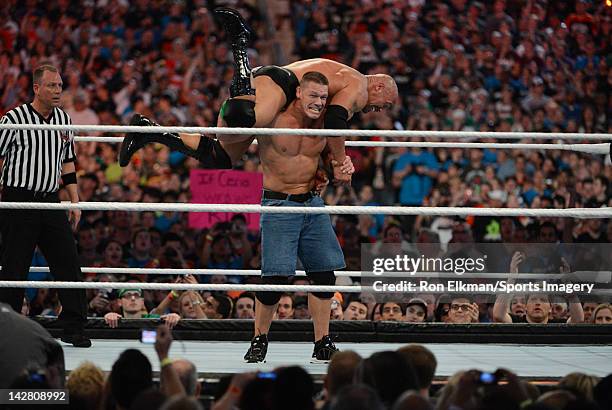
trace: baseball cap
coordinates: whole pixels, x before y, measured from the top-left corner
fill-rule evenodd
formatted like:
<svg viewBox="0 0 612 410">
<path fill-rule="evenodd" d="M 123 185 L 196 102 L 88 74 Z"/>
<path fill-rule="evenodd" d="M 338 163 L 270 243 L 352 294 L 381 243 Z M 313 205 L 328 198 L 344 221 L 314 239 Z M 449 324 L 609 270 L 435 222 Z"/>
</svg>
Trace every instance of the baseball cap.
<svg viewBox="0 0 612 410">
<path fill-rule="evenodd" d="M 304 308 L 308 308 L 308 298 L 304 296 L 299 296 L 294 299 L 294 301 L 293 305 L 294 309 Z"/>
<path fill-rule="evenodd" d="M 118 295 L 120 299 L 121 298 L 127 293 L 130 292 L 134 292 L 138 293 L 139 296 L 142 297 L 142 290 L 140 289 L 123 289 L 121 290 L 120 290 Z"/>
<path fill-rule="evenodd" d="M 414 305 L 418 305 L 422 306 L 425 312 L 427 312 L 427 304 L 423 299 L 419 298 L 411 298 L 406 305 L 408 307 Z"/>
</svg>

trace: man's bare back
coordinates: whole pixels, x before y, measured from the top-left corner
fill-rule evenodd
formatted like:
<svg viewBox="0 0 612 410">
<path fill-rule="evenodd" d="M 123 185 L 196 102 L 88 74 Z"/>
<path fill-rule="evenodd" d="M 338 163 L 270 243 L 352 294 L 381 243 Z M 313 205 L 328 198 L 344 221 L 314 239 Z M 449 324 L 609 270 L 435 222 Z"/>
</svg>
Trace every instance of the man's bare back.
<svg viewBox="0 0 612 410">
<path fill-rule="evenodd" d="M 330 104 L 342 105 L 349 110 L 350 116 L 364 108 L 368 101 L 368 84 L 366 76 L 351 67 L 345 65 L 332 60 L 317 58 L 298 61 L 283 67 L 294 72 L 299 80 L 305 73 L 314 71 L 319 72 L 326 76 L 329 81 L 329 90 Z"/>
</svg>

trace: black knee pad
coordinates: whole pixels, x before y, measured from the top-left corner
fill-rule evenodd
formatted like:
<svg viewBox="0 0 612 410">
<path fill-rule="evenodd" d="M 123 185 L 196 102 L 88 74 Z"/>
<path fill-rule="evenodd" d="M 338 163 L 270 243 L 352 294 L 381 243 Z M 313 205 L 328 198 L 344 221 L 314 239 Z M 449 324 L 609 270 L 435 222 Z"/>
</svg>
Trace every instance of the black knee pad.
<svg viewBox="0 0 612 410">
<path fill-rule="evenodd" d="M 334 272 L 330 271 L 326 271 L 324 272 L 313 272 L 307 273 L 308 278 L 310 279 L 313 285 L 328 286 L 334 286 L 336 279 Z M 322 299 L 328 299 L 333 298 L 334 292 L 311 292 L 316 297 Z"/>
<path fill-rule="evenodd" d="M 256 298 L 263 304 L 269 306 L 273 306 L 279 302 L 281 295 L 285 292 L 279 291 L 260 291 L 256 293 Z M 287 285 L 289 277 L 285 276 L 262 276 L 263 284 L 270 285 Z"/>
<path fill-rule="evenodd" d="M 226 101 L 223 106 L 222 111 L 222 117 L 229 127 L 241 127 L 250 128 L 254 126 L 256 122 L 255 113 L 255 102 L 249 100 L 232 98 Z"/>
<path fill-rule="evenodd" d="M 202 136 L 195 154 L 194 157 L 200 161 L 203 168 L 208 169 L 232 169 L 232 163 L 231 159 L 225 150 L 221 145 L 219 141 Z"/>
</svg>

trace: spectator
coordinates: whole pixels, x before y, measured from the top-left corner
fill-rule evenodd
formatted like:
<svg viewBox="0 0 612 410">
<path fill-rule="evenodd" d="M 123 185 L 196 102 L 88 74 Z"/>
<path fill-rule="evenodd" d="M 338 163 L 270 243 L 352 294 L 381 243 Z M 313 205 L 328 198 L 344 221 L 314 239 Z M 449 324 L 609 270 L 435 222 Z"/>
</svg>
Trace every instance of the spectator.
<svg viewBox="0 0 612 410">
<path fill-rule="evenodd" d="M 577 372 L 573 372 L 563 377 L 559 382 L 559 388 L 569 391 L 579 396 L 583 400 L 593 401 L 593 389 L 598 383 L 600 379 L 597 377 Z"/>
<path fill-rule="evenodd" d="M 86 361 L 81 364 L 70 372 L 70 376 L 65 386 L 69 392 L 70 398 L 70 407 L 76 409 L 97 410 L 102 399 L 105 381 L 105 376 L 102 370 L 97 366 L 91 362 Z"/>
<path fill-rule="evenodd" d="M 355 352 L 351 351 L 342 351 L 333 356 L 328 366 L 327 373 L 324 380 L 325 398 L 325 403 L 324 408 L 328 408 L 338 393 L 341 389 L 352 384 L 356 370 L 362 360 L 361 356 Z"/>
<path fill-rule="evenodd" d="M 387 408 L 381 401 L 376 391 L 370 386 L 363 384 L 353 384 L 343 387 L 338 393 L 335 398 L 331 403 L 330 410 L 382 410 Z"/>
<path fill-rule="evenodd" d="M 548 296 L 540 294 L 531 294 L 527 296 L 526 311 L 525 316 L 517 316 L 507 313 L 508 306 L 503 296 L 498 296 L 494 306 L 493 318 L 496 322 L 509 323 L 578 323 L 583 322 L 583 313 L 582 308 L 579 302 L 570 302 L 570 314 L 568 319 L 550 319 L 551 304 Z"/>
<path fill-rule="evenodd" d="M 342 301 L 342 296 L 339 292 L 335 292 L 335 293 L 331 300 L 331 306 L 330 319 L 335 320 L 342 320 L 343 318 Z"/>
<path fill-rule="evenodd" d="M 175 313 L 170 313 L 165 315 L 151 314 L 147 313 L 144 303 L 141 289 L 122 289 L 118 295 L 122 312 L 121 314 L 110 312 L 105 315 L 104 316 L 105 323 L 112 328 L 117 328 L 120 319 L 153 318 L 161 318 L 168 326 L 173 327 L 177 324 L 180 319 L 179 315 Z"/>
<path fill-rule="evenodd" d="M 612 324 L 612 305 L 608 304 L 602 304 L 597 307 L 593 313 L 592 317 L 593 319 L 593 323 L 598 324 L 605 324 L 609 325 Z"/>
<path fill-rule="evenodd" d="M 352 300 L 348 299 L 349 302 L 344 311 L 343 320 L 366 320 L 367 318 L 368 309 L 367 305 L 363 303 L 359 300 Z"/>
<path fill-rule="evenodd" d="M 434 354 L 424 346 L 415 344 L 411 344 L 402 347 L 397 350 L 414 368 L 418 382 L 418 393 L 423 397 L 428 399 L 430 395 L 429 391 L 434 378 L 437 366 L 437 361 Z"/>
<path fill-rule="evenodd" d="M 302 296 L 296 296 L 293 298 L 294 304 L 294 313 L 293 315 L 294 319 L 299 319 L 306 320 L 311 319 L 311 315 L 309 311 L 308 302 L 308 297 Z M 333 308 L 332 313 L 333 315 Z"/>
<path fill-rule="evenodd" d="M 419 383 L 412 364 L 405 360 L 399 352 L 385 351 L 374 353 L 368 358 L 363 360 L 356 371 L 355 381 L 358 383 L 363 383 L 368 385 L 377 391 L 382 402 L 387 406 L 391 406 L 395 401 L 404 391 L 418 388 Z"/>
<path fill-rule="evenodd" d="M 10 329 L 11 337 L 0 337 L 0 349 L 3 353 L 0 357 L 0 365 L 3 370 L 0 374 L 0 388 L 7 388 L 21 371 L 25 370 L 24 366 L 28 365 L 42 369 L 54 365 L 50 352 L 55 348 L 62 350 L 59 345 L 41 325 L 13 311 L 8 305 L 0 303 L 0 324 L 2 329 Z M 64 369 L 63 354 L 60 363 L 56 364 L 58 368 Z"/>
<path fill-rule="evenodd" d="M 287 294 L 283 294 L 280 299 L 278 304 L 277 313 L 278 319 L 284 320 L 289 319 L 294 319 L 294 312 L 293 299 L 291 295 Z"/>
<path fill-rule="evenodd" d="M 448 316 L 449 323 L 463 324 L 468 323 L 479 323 L 479 309 L 478 304 L 472 302 L 472 300 L 468 297 L 454 297 L 451 301 Z"/>
<path fill-rule="evenodd" d="M 254 319 L 255 315 L 254 308 L 255 310 L 255 297 L 252 293 L 248 292 L 243 292 L 236 300 L 234 306 L 234 312 L 233 317 L 239 319 Z"/>
<path fill-rule="evenodd" d="M 191 361 L 184 359 L 177 359 L 172 362 L 172 366 L 177 375 L 178 376 L 183 387 L 186 395 L 196 398 L 200 397 L 201 385 L 198 379 L 196 366 Z"/>
<path fill-rule="evenodd" d="M 425 322 L 427 318 L 427 306 L 426 302 L 421 299 L 415 298 L 411 298 L 406 305 L 406 310 L 405 321 L 411 323 L 418 323 Z"/>
<path fill-rule="evenodd" d="M 224 295 L 216 294 L 206 298 L 204 305 L 205 307 L 204 311 L 206 318 L 211 319 L 225 319 L 230 318 L 231 314 L 233 308 L 231 299 Z"/>
<path fill-rule="evenodd" d="M 180 318 L 189 319 L 205 319 L 206 317 L 203 308 L 204 304 L 204 300 L 198 292 L 192 291 L 185 291 L 178 297 L 179 312 Z"/>
<path fill-rule="evenodd" d="M 393 302 L 386 302 L 379 305 L 379 313 L 381 317 L 381 320 L 386 321 L 404 321 L 404 316 L 406 309 L 405 305 L 399 303 Z"/>
</svg>

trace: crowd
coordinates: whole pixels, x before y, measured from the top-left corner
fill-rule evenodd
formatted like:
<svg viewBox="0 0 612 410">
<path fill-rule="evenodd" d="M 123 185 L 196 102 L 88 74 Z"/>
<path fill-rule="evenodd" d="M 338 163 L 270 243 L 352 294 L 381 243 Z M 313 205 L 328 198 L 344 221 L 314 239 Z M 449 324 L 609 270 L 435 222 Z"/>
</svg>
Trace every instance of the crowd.
<svg viewBox="0 0 612 410">
<path fill-rule="evenodd" d="M 350 2 L 321 0 L 291 3 L 291 16 L 279 16 L 276 26 L 290 26 L 295 39 L 293 53 L 296 59 L 319 57 L 335 59 L 365 72 L 390 73 L 398 83 L 401 100 L 391 112 L 358 115 L 351 123 L 355 129 L 388 129 L 574 132 L 612 132 L 611 8 L 598 1 L 504 1 L 484 2 L 460 0 L 427 3 L 423 0 Z M 165 125 L 213 126 L 231 78 L 231 54 L 204 0 L 165 2 L 90 1 L 26 2 L 8 0 L 0 8 L 0 114 L 31 98 L 31 69 L 45 59 L 60 67 L 64 82 L 63 106 L 76 124 L 126 124 L 133 112 L 140 112 Z M 351 188 L 329 186 L 323 194 L 328 205 L 362 205 L 460 206 L 526 208 L 600 207 L 612 205 L 612 165 L 607 158 L 570 151 L 368 148 L 346 148 L 356 168 Z M 260 269 L 260 241 L 258 231 L 249 231 L 242 214 L 208 229 L 190 229 L 187 213 L 161 212 L 84 212 L 77 236 L 82 266 L 243 269 Z M 360 270 L 360 244 L 398 244 L 407 251 L 417 242 L 436 243 L 445 251 L 450 243 L 532 243 L 536 242 L 605 243 L 612 241 L 612 222 L 598 219 L 397 217 L 389 215 L 334 216 L 334 225 L 345 255 L 348 270 Z M 190 202 L 189 173 L 199 165 L 181 154 L 153 145 L 145 147 L 127 168 L 117 166 L 117 143 L 78 143 L 79 188 L 82 201 Z M 111 327 L 121 318 L 159 316 L 172 325 L 185 318 L 253 317 L 253 298 L 251 294 L 141 291 L 137 282 L 240 283 L 256 280 L 224 275 L 178 277 L 135 275 L 89 275 L 87 281 L 134 281 L 134 289 L 120 292 L 106 289 L 88 292 L 89 316 L 104 317 Z M 376 304 L 337 294 L 332 315 L 334 319 L 478 322 L 504 321 L 494 314 L 494 303 L 475 303 L 473 299 L 422 294 L 398 303 Z M 573 301 L 536 300 L 520 296 L 508 304 L 514 315 L 524 318 L 537 309 L 540 321 L 569 320 Z M 250 53 L 253 66 L 273 62 L 263 17 L 249 2 L 236 3 L 255 31 Z M 23 312 L 32 315 L 57 315 L 61 308 L 55 290 L 28 290 Z M 286 295 L 278 313 L 279 318 L 308 318 L 304 295 Z M 603 323 L 612 321 L 610 306 L 588 301 L 583 307 L 583 320 Z M 248 171 L 258 171 L 257 148 L 253 145 L 238 168 Z M 46 266 L 45 258 L 36 252 L 32 266 Z M 33 279 L 44 279 L 46 274 L 30 274 Z M 297 276 L 293 283 L 306 283 Z"/>
<path fill-rule="evenodd" d="M 554 384 L 537 386 L 522 379 L 510 370 L 501 368 L 490 372 L 480 369 L 460 371 L 451 376 L 442 387 L 432 385 L 437 374 L 438 359 L 426 346 L 414 344 L 406 345 L 395 351 L 379 351 L 366 358 L 350 350 L 336 353 L 329 364 L 321 391 L 317 390 L 312 376 L 299 366 L 279 367 L 270 372 L 255 371 L 234 375 L 220 382 L 212 400 L 203 405 L 202 384 L 198 378 L 197 364 L 184 358 L 169 358 L 173 335 L 165 324 L 158 327 L 154 344 L 160 368 L 159 384 L 154 381 L 152 364 L 149 358 L 137 349 L 127 349 L 118 356 L 108 375 L 92 362 L 83 362 L 66 376 L 63 350 L 44 328 L 11 310 L 7 305 L 0 305 L 0 323 L 12 323 L 15 338 L 4 338 L 1 342 L 4 354 L 0 358 L 4 370 L 0 378 L 0 388 L 25 389 L 67 389 L 70 399 L 68 408 L 83 410 L 159 409 L 168 410 L 200 410 L 207 408 L 214 410 L 277 410 L 289 408 L 299 410 L 374 410 L 431 409 L 448 410 L 457 409 L 560 410 L 581 409 L 604 410 L 612 408 L 612 374 L 603 378 L 579 372 L 572 372 Z M 30 343 L 26 350 L 16 340 Z"/>
</svg>

